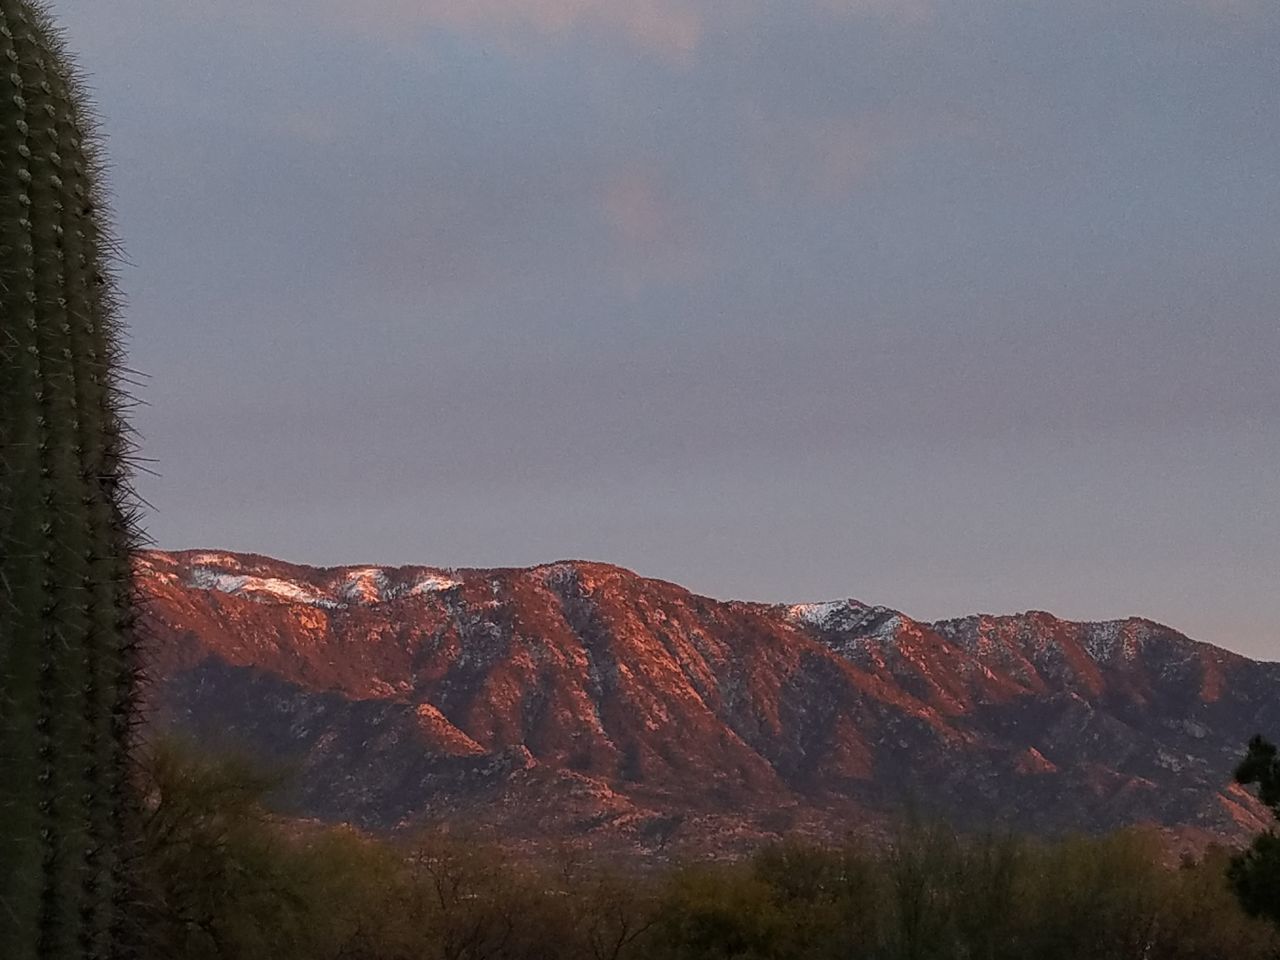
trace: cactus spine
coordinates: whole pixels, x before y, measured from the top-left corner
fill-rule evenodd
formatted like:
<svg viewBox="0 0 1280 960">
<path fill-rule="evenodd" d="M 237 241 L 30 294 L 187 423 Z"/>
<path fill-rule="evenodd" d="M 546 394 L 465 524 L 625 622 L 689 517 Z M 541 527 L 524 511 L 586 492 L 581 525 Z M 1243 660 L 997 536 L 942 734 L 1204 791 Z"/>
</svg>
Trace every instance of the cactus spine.
<svg viewBox="0 0 1280 960">
<path fill-rule="evenodd" d="M 91 127 L 76 81 L 47 13 L 27 0 L 0 0 L 0 956 L 8 960 L 108 959 L 126 956 L 127 840 L 131 808 L 127 768 L 134 715 L 135 636 L 130 563 L 137 539 L 134 500 L 128 486 L 129 435 L 123 416 L 125 404 L 118 313 L 109 272 L 111 245 L 101 217 Z"/>
</svg>

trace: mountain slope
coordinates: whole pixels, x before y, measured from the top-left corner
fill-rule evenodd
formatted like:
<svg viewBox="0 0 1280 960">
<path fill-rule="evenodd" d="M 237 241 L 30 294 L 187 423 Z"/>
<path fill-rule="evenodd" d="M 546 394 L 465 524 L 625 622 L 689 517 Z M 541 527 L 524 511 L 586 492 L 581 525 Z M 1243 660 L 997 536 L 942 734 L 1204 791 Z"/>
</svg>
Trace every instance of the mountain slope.
<svg viewBox="0 0 1280 960">
<path fill-rule="evenodd" d="M 600 563 L 567 562 L 527 569 L 309 568 L 255 556 L 205 552 L 149 553 L 138 565 L 155 643 L 153 723 L 212 745 L 236 747 L 295 771 L 292 801 L 299 812 L 385 830 L 439 820 L 485 825 L 515 842 L 538 843 L 577 838 L 602 848 L 645 852 L 669 846 L 731 851 L 786 829 L 833 835 L 874 823 L 906 804 L 974 826 L 1000 822 L 1041 833 L 1151 822 L 1195 838 L 1238 838 L 1266 823 L 1263 809 L 1228 779 L 1245 740 L 1254 732 L 1280 729 L 1280 665 L 1254 662 L 1140 619 L 1081 625 L 1040 613 L 920 623 L 898 612 L 851 601 L 791 606 L 716 601 Z"/>
</svg>

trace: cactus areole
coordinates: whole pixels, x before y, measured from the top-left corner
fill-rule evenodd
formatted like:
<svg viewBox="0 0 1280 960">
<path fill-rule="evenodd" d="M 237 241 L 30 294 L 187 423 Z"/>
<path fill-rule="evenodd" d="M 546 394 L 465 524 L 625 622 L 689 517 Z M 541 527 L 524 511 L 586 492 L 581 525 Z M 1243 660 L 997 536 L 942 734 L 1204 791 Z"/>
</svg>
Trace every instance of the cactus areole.
<svg viewBox="0 0 1280 960">
<path fill-rule="evenodd" d="M 23 0 L 0 0 L 0 959 L 120 958 L 128 955 L 128 842 L 131 804 L 127 768 L 134 714 L 134 622 L 131 598 L 131 555 L 136 543 L 133 501 L 128 485 L 128 448 L 118 316 L 110 273 L 110 242 L 101 217 L 91 121 L 55 29 L 44 10 Z"/>
</svg>

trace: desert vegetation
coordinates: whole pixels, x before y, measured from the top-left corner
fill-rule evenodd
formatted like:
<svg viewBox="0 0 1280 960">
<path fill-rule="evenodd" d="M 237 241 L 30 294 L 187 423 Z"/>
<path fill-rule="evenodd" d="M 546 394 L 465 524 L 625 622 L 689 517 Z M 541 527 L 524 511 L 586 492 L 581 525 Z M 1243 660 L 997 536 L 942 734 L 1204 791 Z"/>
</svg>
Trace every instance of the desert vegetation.
<svg viewBox="0 0 1280 960">
<path fill-rule="evenodd" d="M 515 861 L 499 847 L 456 835 L 425 832 L 396 844 L 342 829 L 279 821 L 267 811 L 273 782 L 238 760 L 204 760 L 169 743 L 151 750 L 143 768 L 144 812 L 135 930 L 145 957 L 203 960 L 457 960 L 773 958 L 880 958 L 902 960 L 933 958 L 1117 958 L 1273 958 L 1280 955 L 1280 935 L 1263 917 L 1251 917 L 1238 903 L 1229 878 L 1231 855 L 1221 849 L 1172 865 L 1158 836 L 1140 831 L 1040 842 L 998 833 L 965 837 L 938 823 L 903 823 L 885 845 L 822 846 L 783 841 L 742 862 L 702 863 L 625 872 L 575 856 L 552 857 L 537 866 Z"/>
</svg>

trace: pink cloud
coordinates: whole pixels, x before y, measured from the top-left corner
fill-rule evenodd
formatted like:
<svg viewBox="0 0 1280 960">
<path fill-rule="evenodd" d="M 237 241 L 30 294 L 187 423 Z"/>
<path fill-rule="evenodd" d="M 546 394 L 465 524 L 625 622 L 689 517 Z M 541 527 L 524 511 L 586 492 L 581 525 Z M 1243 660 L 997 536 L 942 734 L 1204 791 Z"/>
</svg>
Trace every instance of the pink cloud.
<svg viewBox="0 0 1280 960">
<path fill-rule="evenodd" d="M 868 16 L 909 25 L 919 24 L 931 20 L 936 11 L 936 0 L 815 0 L 817 5 L 831 13 L 844 16 Z"/>
<path fill-rule="evenodd" d="M 560 36 L 581 28 L 595 28 L 620 33 L 637 46 L 674 60 L 687 60 L 696 49 L 703 30 L 703 14 L 694 0 L 365 0 L 360 5 L 330 2 L 331 15 L 360 22 L 377 31 L 437 25 L 463 31 L 488 33 L 516 46 L 532 33 L 544 37 Z"/>
<path fill-rule="evenodd" d="M 438 27 L 488 36 L 515 49 L 532 40 L 559 37 L 584 28 L 620 35 L 638 48 L 677 62 L 687 62 L 698 46 L 707 19 L 718 11 L 754 4 L 756 0 L 500 0 L 270 0 L 225 0 L 218 4 L 175 5 L 165 0 L 123 0 L 137 17 L 174 17 L 190 23 L 229 22 L 254 29 L 287 27 L 297 32 L 316 26 L 346 30 L 353 28 L 368 35 L 412 42 L 421 28 Z"/>
<path fill-rule="evenodd" d="M 907 107 L 866 112 L 853 116 L 804 117 L 766 116 L 757 109 L 747 110 L 743 123 L 746 134 L 747 162 L 755 191 L 764 197 L 798 193 L 834 200 L 846 195 L 896 156 L 929 140 L 980 137 L 983 124 L 979 119 L 950 111 L 924 111 Z"/>
<path fill-rule="evenodd" d="M 750 25 L 764 9 L 763 0 L 368 0 L 358 5 L 332 0 L 326 0 L 348 20 L 357 16 L 375 27 L 397 26 L 442 25 L 461 30 L 490 33 L 518 45 L 531 31 L 544 36 L 558 36 L 583 27 L 602 29 L 621 34 L 637 46 L 676 61 L 686 61 L 693 55 L 709 25 Z M 939 0 L 796 0 L 797 12 L 820 10 L 840 16 L 868 16 L 912 26 L 931 20 Z M 1205 0 L 1209 2 L 1248 2 L 1244 0 Z"/>
<path fill-rule="evenodd" d="M 519 49 L 533 41 L 558 38 L 585 29 L 620 36 L 634 46 L 674 63 L 689 63 L 709 29 L 753 29 L 765 8 L 765 0 L 358 0 L 274 0 L 266 4 L 253 0 L 225 0 L 219 4 L 174 8 L 172 14 L 193 21 L 232 20 L 255 27 L 284 25 L 299 31 L 309 24 L 358 31 L 394 41 L 414 42 L 420 29 L 436 27 L 485 36 L 512 49 Z M 795 0 L 797 15 L 819 11 L 838 16 L 871 16 L 908 25 L 930 21 L 940 0 Z M 129 0 L 141 10 L 170 12 L 170 5 L 156 0 Z M 1253 0 L 1187 0 L 1191 2 L 1228 5 L 1246 4 Z"/>
<path fill-rule="evenodd" d="M 706 267 L 705 245 L 701 243 L 697 225 L 689 216 L 687 207 L 674 199 L 659 173 L 655 169 L 636 166 L 611 176 L 599 191 L 599 213 L 613 236 L 615 265 L 620 271 L 628 290 L 634 294 L 650 282 L 686 279 L 702 272 Z"/>
</svg>

